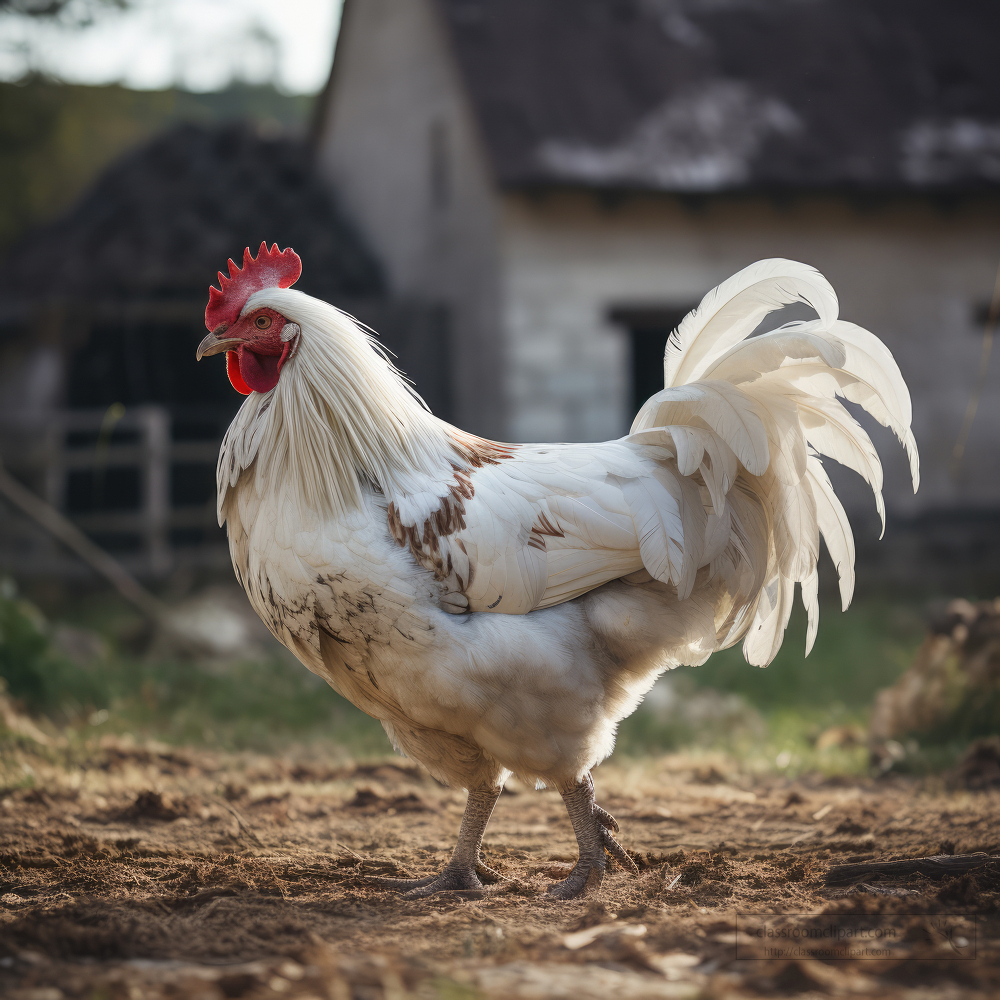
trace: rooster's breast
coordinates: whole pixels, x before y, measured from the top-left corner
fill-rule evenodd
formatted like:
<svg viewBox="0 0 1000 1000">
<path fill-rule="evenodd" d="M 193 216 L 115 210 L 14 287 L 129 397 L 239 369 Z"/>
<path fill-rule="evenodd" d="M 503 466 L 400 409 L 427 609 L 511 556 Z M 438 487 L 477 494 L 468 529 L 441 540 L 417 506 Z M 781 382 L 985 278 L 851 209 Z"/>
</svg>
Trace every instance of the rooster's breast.
<svg viewBox="0 0 1000 1000">
<path fill-rule="evenodd" d="M 285 491 L 263 499 L 249 489 L 242 491 L 228 523 L 234 567 L 255 611 L 276 637 L 307 666 L 365 711 L 384 719 L 381 702 L 405 702 L 412 694 L 410 689 L 423 683 L 421 663 L 428 647 L 434 644 L 439 586 L 388 535 L 385 506 L 377 495 L 367 495 L 364 507 L 343 519 L 325 518 L 295 508 Z"/>
</svg>

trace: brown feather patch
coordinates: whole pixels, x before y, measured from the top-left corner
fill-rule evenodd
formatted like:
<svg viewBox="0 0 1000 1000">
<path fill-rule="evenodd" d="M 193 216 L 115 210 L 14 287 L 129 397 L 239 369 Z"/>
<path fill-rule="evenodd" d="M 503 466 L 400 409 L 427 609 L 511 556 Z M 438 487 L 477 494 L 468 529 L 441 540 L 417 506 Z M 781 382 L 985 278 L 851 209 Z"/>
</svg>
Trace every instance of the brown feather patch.
<svg viewBox="0 0 1000 1000">
<path fill-rule="evenodd" d="M 451 434 L 455 447 L 467 467 L 452 463 L 453 479 L 448 485 L 448 494 L 441 499 L 440 506 L 420 525 L 403 525 L 394 501 L 389 503 L 387 513 L 388 526 L 393 539 L 402 547 L 407 547 L 419 564 L 434 574 L 435 580 L 442 581 L 454 574 L 451 553 L 441 554 L 441 540 L 465 529 L 465 502 L 473 498 L 475 494 L 471 471 L 512 457 L 517 446 L 499 444 L 455 429 Z M 469 581 L 458 580 L 461 589 L 471 583 L 471 573 Z M 459 539 L 458 544 L 465 553 L 465 548 Z"/>
<path fill-rule="evenodd" d="M 545 536 L 561 538 L 565 537 L 565 533 L 556 525 L 551 522 L 545 513 L 542 513 L 531 529 L 531 536 L 528 541 L 529 546 L 542 551 L 546 550 Z"/>
<path fill-rule="evenodd" d="M 464 461 L 473 468 L 480 468 L 486 465 L 493 465 L 512 457 L 518 446 L 509 444 L 502 444 L 455 429 L 451 431 L 452 440 L 456 449 Z"/>
<path fill-rule="evenodd" d="M 402 525 L 395 502 L 389 504 L 387 514 L 389 530 L 395 541 L 402 547 L 408 547 L 418 563 L 433 573 L 436 580 L 448 579 L 452 571 L 452 562 L 450 554 L 442 557 L 440 539 L 462 530 L 466 527 L 464 501 L 460 498 L 445 496 L 441 501 L 441 505 L 420 527 Z"/>
</svg>

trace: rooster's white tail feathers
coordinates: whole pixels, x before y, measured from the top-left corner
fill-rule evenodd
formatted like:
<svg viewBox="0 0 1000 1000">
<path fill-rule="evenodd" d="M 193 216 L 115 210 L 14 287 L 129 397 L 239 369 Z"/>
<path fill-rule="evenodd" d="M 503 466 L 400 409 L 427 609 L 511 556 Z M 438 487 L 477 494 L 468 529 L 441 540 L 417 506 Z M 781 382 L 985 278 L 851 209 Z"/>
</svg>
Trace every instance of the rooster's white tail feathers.
<svg viewBox="0 0 1000 1000">
<path fill-rule="evenodd" d="M 814 268 L 794 261 L 777 258 L 758 262 L 742 270 L 706 294 L 697 308 L 686 316 L 668 342 L 664 359 L 665 387 L 677 386 L 701 378 L 712 361 L 731 346 L 745 339 L 771 311 L 796 302 L 804 302 L 813 307 L 825 325 L 837 320 L 839 309 L 837 297 L 830 283 Z"/>
<path fill-rule="evenodd" d="M 711 557 L 710 574 L 724 578 L 731 602 L 722 615 L 719 639 L 725 646 L 743 637 L 747 661 L 764 666 L 778 653 L 798 582 L 808 617 L 807 654 L 813 645 L 818 625 L 818 559 L 821 534 L 839 573 L 842 604 L 846 610 L 854 590 L 854 540 L 848 520 L 819 458 L 827 456 L 859 473 L 871 487 L 884 529 L 881 464 L 870 438 L 837 398 L 856 403 L 899 438 L 908 455 L 914 490 L 919 484 L 919 459 L 910 426 L 912 412 L 908 391 L 889 349 L 869 331 L 838 319 L 838 297 L 827 280 L 812 267 L 777 258 L 752 264 L 707 294 L 670 337 L 664 354 L 665 389 L 651 397 L 636 416 L 629 439 L 672 448 L 682 475 L 701 474 L 714 511 L 708 522 L 706 544 L 691 542 L 699 526 L 687 518 L 674 546 Z M 784 324 L 770 332 L 747 339 L 770 312 L 795 302 L 805 302 L 817 312 L 817 320 Z M 756 535 L 746 519 L 759 519 L 762 510 L 766 519 L 767 552 L 749 542 Z M 686 564 L 677 575 L 679 597 L 694 577 Z M 713 544 L 721 525 L 729 531 L 726 546 Z"/>
</svg>

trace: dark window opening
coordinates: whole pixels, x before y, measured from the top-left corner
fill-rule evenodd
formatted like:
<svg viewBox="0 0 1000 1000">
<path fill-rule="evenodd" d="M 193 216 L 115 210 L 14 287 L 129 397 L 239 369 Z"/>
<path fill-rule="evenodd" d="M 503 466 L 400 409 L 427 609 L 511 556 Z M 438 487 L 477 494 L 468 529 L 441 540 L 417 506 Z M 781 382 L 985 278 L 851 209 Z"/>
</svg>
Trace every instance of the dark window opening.
<svg viewBox="0 0 1000 1000">
<path fill-rule="evenodd" d="M 120 554 L 133 554 L 141 552 L 143 548 L 143 539 L 141 535 L 135 533 L 115 532 L 90 532 L 90 538 L 102 548 L 110 552 Z"/>
<path fill-rule="evenodd" d="M 173 421 L 172 432 L 172 438 L 176 441 L 214 441 L 220 439 L 224 433 L 226 424 L 216 420 L 206 419 L 193 420 L 180 418 Z"/>
<path fill-rule="evenodd" d="M 233 415 L 239 404 L 225 375 L 225 363 L 218 357 L 209 357 L 198 364 L 194 351 L 206 331 L 195 323 L 139 323 L 100 323 L 93 326 L 85 344 L 74 354 L 68 367 L 67 403 L 72 408 L 105 408 L 116 402 L 131 406 L 148 403 L 171 404 L 229 404 Z"/>
<path fill-rule="evenodd" d="M 631 352 L 632 413 L 637 412 L 650 396 L 664 388 L 663 361 L 666 342 L 670 334 L 687 314 L 689 307 L 617 307 L 610 310 L 609 315 L 612 321 L 624 327 L 629 333 Z"/>
<path fill-rule="evenodd" d="M 227 536 L 224 528 L 212 527 L 191 527 L 189 528 L 174 528 L 169 531 L 168 538 L 170 545 L 176 547 L 197 547 L 208 544 L 225 544 Z"/>
<path fill-rule="evenodd" d="M 66 435 L 65 444 L 68 449 L 93 449 L 99 445 L 106 446 L 116 446 L 131 445 L 139 443 L 141 435 L 138 431 L 119 428 L 115 427 L 110 434 L 103 437 L 98 430 L 69 431 Z"/>
</svg>

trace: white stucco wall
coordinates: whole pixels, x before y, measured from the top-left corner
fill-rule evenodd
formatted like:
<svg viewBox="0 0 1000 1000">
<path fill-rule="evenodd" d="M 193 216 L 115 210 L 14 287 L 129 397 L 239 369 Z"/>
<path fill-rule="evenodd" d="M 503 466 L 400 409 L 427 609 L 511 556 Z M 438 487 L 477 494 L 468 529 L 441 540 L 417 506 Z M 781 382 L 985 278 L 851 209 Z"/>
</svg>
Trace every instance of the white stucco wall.
<svg viewBox="0 0 1000 1000">
<path fill-rule="evenodd" d="M 495 436 L 502 434 L 501 397 L 495 377 L 501 345 L 497 330 L 495 199 L 489 166 L 436 6 L 429 0 L 347 0 L 319 135 L 318 161 L 343 207 L 383 264 L 393 293 L 447 303 L 453 319 L 453 355 L 440 360 L 451 369 L 457 421 L 472 430 Z M 435 130 L 446 177 L 446 191 L 434 190 L 432 138 Z"/>
<path fill-rule="evenodd" d="M 605 202 L 584 193 L 559 193 L 543 196 L 506 195 L 502 226 L 502 318 L 508 363 L 505 379 L 509 438 L 516 440 L 588 440 L 624 434 L 632 420 L 628 336 L 606 320 L 608 305 L 687 305 L 726 277 L 757 259 L 781 256 L 812 263 L 828 277 L 840 296 L 842 317 L 868 327 L 890 346 L 910 387 L 914 403 L 914 429 L 921 451 L 924 482 L 916 499 L 909 491 L 903 452 L 877 424 L 871 434 L 885 461 L 887 505 L 903 514 L 950 506 L 994 507 L 1000 504 L 1000 359 L 988 381 L 957 482 L 947 467 L 978 365 L 982 339 L 973 311 L 990 298 L 1000 254 L 1000 203 L 971 200 L 947 209 L 916 201 L 898 201 L 864 209 L 838 197 L 792 198 L 782 206 L 765 199 L 713 200 L 696 209 L 668 197 L 636 196 Z M 870 507 L 870 494 L 855 476 L 836 476 L 848 508 Z"/>
</svg>

